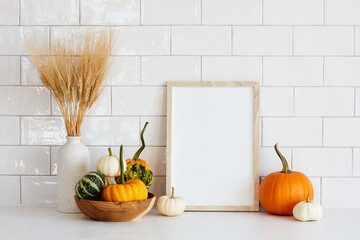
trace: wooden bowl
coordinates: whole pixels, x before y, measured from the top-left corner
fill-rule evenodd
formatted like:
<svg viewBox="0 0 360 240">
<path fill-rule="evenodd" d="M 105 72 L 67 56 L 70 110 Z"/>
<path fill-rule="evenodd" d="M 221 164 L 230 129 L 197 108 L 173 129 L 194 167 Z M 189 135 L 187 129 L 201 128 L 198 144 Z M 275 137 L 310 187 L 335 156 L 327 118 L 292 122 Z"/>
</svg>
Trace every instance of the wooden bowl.
<svg viewBox="0 0 360 240">
<path fill-rule="evenodd" d="M 74 198 L 78 207 L 84 214 L 92 219 L 100 221 L 119 222 L 130 221 L 135 219 L 140 218 L 148 213 L 154 205 L 156 197 L 155 195 L 149 192 L 147 199 L 138 201 L 120 202 L 97 201 L 81 199 L 75 195 Z"/>
</svg>

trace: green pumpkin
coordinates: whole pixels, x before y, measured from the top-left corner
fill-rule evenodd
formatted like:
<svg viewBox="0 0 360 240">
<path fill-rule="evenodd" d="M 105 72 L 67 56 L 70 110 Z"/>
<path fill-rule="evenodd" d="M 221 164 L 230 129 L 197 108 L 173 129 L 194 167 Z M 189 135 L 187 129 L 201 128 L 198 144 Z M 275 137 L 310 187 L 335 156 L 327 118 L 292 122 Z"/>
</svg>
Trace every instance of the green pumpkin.
<svg viewBox="0 0 360 240">
<path fill-rule="evenodd" d="M 94 200 L 98 200 L 101 192 L 106 183 L 105 177 L 102 173 L 94 171 L 87 173 L 84 177 L 79 180 L 75 187 L 75 191 L 77 196 L 81 199 Z"/>
<path fill-rule="evenodd" d="M 124 174 L 125 181 L 133 179 L 139 179 L 144 182 L 145 186 L 146 184 L 147 189 L 149 189 L 153 182 L 153 173 L 152 171 L 147 169 L 143 166 L 140 164 L 136 164 L 132 165 L 128 165 L 126 170 Z M 115 180 L 119 185 L 120 181 L 120 177 L 115 177 Z"/>
</svg>

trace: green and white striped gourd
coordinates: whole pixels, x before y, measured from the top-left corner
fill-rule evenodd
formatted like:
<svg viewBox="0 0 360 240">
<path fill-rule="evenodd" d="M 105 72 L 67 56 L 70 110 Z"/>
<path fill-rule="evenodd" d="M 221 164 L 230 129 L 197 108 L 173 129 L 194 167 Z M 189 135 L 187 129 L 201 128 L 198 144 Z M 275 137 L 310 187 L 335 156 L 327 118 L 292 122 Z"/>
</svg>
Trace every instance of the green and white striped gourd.
<svg viewBox="0 0 360 240">
<path fill-rule="evenodd" d="M 78 180 L 80 181 L 76 184 L 75 189 L 76 195 L 81 199 L 94 200 L 98 200 L 100 196 L 100 194 L 103 188 L 106 184 L 106 180 L 104 175 L 102 173 L 94 171 L 90 171 L 92 172 L 88 172 L 82 179 Z"/>
</svg>

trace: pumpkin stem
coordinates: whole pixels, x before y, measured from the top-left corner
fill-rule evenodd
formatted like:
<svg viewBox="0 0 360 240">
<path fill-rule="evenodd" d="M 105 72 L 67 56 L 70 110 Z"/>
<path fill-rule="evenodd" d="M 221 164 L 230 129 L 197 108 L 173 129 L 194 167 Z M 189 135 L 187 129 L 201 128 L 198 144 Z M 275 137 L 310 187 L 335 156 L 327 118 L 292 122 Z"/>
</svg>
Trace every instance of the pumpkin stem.
<svg viewBox="0 0 360 240">
<path fill-rule="evenodd" d="M 172 187 L 172 193 L 170 198 L 174 198 L 174 187 Z"/>
<path fill-rule="evenodd" d="M 136 161 L 139 157 L 141 153 L 145 147 L 145 142 L 143 136 L 146 128 L 149 123 L 147 122 L 146 121 L 145 125 L 142 130 L 140 135 L 141 139 L 142 145 L 135 154 L 132 159 L 132 160 Z"/>
<path fill-rule="evenodd" d="M 291 173 L 291 171 L 288 165 L 286 158 L 282 155 L 278 149 L 278 143 L 276 143 L 274 147 L 276 152 L 280 159 L 282 163 L 283 167 L 281 173 Z"/>
<path fill-rule="evenodd" d="M 309 203 L 309 199 L 310 193 L 308 193 L 307 197 L 306 202 Z"/>
<path fill-rule="evenodd" d="M 120 184 L 124 184 L 123 185 L 125 184 L 124 175 L 123 168 L 124 170 L 123 157 L 123 145 L 121 145 L 120 148 L 120 152 L 119 156 L 120 162 Z"/>
<path fill-rule="evenodd" d="M 112 156 L 112 151 L 110 147 L 108 147 L 109 156 Z"/>
</svg>

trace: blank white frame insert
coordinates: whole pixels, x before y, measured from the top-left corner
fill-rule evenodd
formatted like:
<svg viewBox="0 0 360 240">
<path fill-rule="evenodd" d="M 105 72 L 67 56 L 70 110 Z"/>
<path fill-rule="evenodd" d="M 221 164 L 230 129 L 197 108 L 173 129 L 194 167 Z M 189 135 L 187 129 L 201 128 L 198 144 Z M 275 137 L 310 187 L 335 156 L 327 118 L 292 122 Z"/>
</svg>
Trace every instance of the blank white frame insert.
<svg viewBox="0 0 360 240">
<path fill-rule="evenodd" d="M 171 186 L 175 187 L 175 194 L 186 199 L 187 211 L 259 211 L 259 205 L 258 195 L 259 177 L 259 84 L 255 82 L 168 82 L 167 93 L 167 161 L 166 190 L 170 196 Z"/>
</svg>

